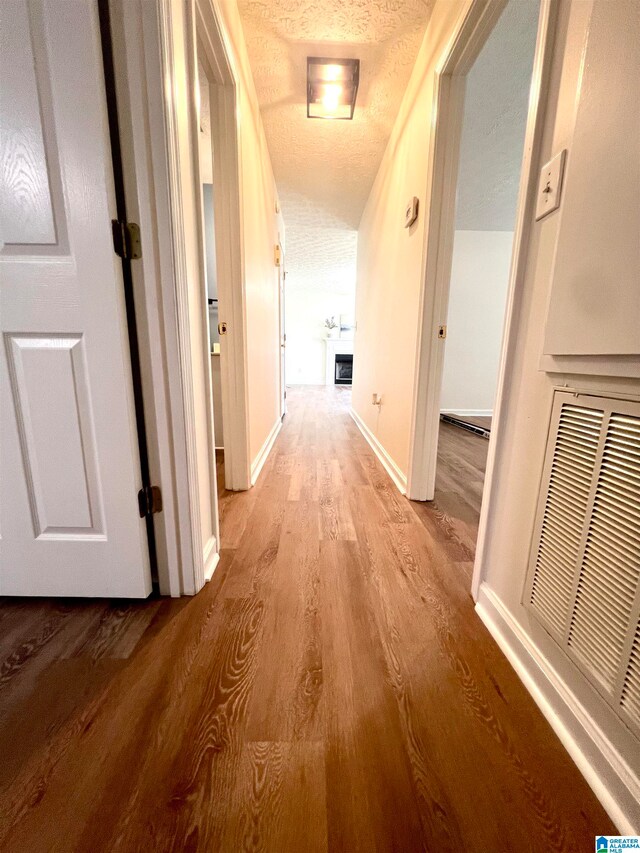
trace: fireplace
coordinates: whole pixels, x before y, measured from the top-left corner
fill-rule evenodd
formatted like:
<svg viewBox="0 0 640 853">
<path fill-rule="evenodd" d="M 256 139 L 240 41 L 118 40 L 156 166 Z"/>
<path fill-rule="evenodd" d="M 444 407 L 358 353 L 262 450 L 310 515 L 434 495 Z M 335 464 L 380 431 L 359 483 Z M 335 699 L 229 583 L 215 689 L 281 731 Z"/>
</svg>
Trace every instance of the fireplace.
<svg viewBox="0 0 640 853">
<path fill-rule="evenodd" d="M 352 385 L 353 358 L 353 354 L 345 353 L 335 353 L 335 367 L 334 380 L 335 384 L 346 385 Z"/>
<path fill-rule="evenodd" d="M 353 340 L 341 338 L 337 339 L 325 338 L 325 385 L 332 385 L 338 384 L 342 385 L 351 385 L 352 379 Z"/>
</svg>

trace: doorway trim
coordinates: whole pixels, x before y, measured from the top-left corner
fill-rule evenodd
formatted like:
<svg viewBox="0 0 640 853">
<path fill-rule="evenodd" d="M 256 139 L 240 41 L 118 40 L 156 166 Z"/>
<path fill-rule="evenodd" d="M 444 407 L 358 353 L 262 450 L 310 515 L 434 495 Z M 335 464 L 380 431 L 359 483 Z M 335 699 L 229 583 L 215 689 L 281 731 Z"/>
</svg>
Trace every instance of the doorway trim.
<svg viewBox="0 0 640 853">
<path fill-rule="evenodd" d="M 425 232 L 420 304 L 421 310 L 412 414 L 407 495 L 414 500 L 432 500 L 434 496 L 428 484 L 433 483 L 437 461 L 437 434 L 439 426 L 441 382 L 444 359 L 444 341 L 438 337 L 438 326 L 446 325 L 453 249 L 455 201 L 466 77 L 506 4 L 506 0 L 470 0 L 435 73 L 434 100 L 436 121 L 430 144 L 428 173 L 431 177 Z M 537 169 L 553 46 L 556 10 L 553 0 L 541 0 L 528 109 L 508 291 L 497 388 L 480 517 L 472 586 L 472 593 L 476 599 L 482 578 L 487 530 L 496 488 L 494 462 L 501 443 L 507 412 L 505 394 L 512 368 L 518 318 L 522 300 L 522 286 L 533 219 L 533 208 L 538 179 Z"/>
<path fill-rule="evenodd" d="M 143 255 L 134 267 L 134 292 L 140 319 L 141 357 L 152 481 L 162 487 L 163 511 L 154 517 L 158 552 L 158 584 L 161 595 L 194 595 L 211 576 L 219 559 L 219 516 L 217 494 L 211 494 L 213 535 L 204 543 L 195 438 L 194 387 L 191 366 L 192 347 L 187 289 L 191 270 L 198 262 L 184 232 L 184 181 L 197 173 L 197 157 L 194 165 L 195 90 L 197 37 L 210 42 L 215 62 L 210 63 L 220 78 L 217 124 L 223 144 L 218 160 L 222 175 L 220 195 L 227 211 L 217 217 L 227 230 L 216 234 L 218 245 L 226 244 L 221 261 L 228 274 L 233 297 L 229 354 L 226 371 L 231 414 L 226 425 L 241 470 L 233 489 L 250 487 L 246 382 L 244 275 L 242 258 L 241 173 L 236 106 L 236 81 L 228 48 L 218 24 L 221 15 L 218 0 L 188 0 L 178 8 L 171 0 L 149 3 L 109 0 L 111 4 L 127 201 L 131 216 L 141 227 Z M 207 337 L 202 358 L 207 360 L 206 375 L 210 375 L 210 357 Z M 203 326 L 209 326 L 205 301 Z M 243 455 L 246 461 L 246 473 L 242 474 Z"/>
<path fill-rule="evenodd" d="M 286 394 L 286 315 L 285 311 L 286 299 L 286 276 L 285 253 L 279 233 L 278 238 L 279 255 L 278 272 L 278 301 L 279 323 L 279 341 L 280 345 L 279 358 L 279 390 L 280 412 L 280 421 L 283 421 L 287 411 Z"/>
<path fill-rule="evenodd" d="M 214 211 L 219 319 L 227 324 L 227 332 L 220 341 L 221 378 L 224 444 L 225 486 L 232 491 L 248 490 L 251 486 L 247 365 L 246 312 L 242 209 L 242 178 L 237 120 L 238 109 L 236 81 L 219 22 L 219 14 L 214 0 L 194 0 L 195 21 L 192 33 L 193 86 L 197 77 L 197 44 L 202 44 L 208 66 L 216 80 L 209 83 L 212 110 L 211 135 L 213 154 Z M 198 164 L 197 137 L 194 133 L 195 143 L 194 160 Z M 194 131 L 197 113 L 193 109 Z"/>
</svg>

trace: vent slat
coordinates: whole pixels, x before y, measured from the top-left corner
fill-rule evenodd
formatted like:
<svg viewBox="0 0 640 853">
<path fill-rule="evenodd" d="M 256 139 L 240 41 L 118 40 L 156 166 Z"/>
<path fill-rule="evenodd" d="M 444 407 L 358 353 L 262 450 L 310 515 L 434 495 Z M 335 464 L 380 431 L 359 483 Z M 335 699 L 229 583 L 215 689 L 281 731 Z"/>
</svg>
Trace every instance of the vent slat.
<svg viewBox="0 0 640 853">
<path fill-rule="evenodd" d="M 551 476 L 551 483 L 550 500 L 556 492 L 560 492 L 563 499 L 563 503 L 572 497 L 574 501 L 581 505 L 586 501 L 589 491 L 589 484 L 582 484 L 575 480 L 569 477 L 563 472 L 552 471 Z"/>
<path fill-rule="evenodd" d="M 581 406 L 574 405 L 575 397 L 561 393 L 555 431 L 551 433 L 547 451 L 547 477 L 541 497 L 536 550 L 532 556 L 529 603 L 534 613 L 553 630 L 578 667 L 589 676 L 616 712 L 640 729 L 640 624 L 636 624 L 640 592 L 640 404 L 580 395 Z"/>
<path fill-rule="evenodd" d="M 563 583 L 569 590 L 572 585 L 575 574 L 575 567 L 566 563 L 563 563 L 557 560 L 554 561 L 551 556 L 541 554 L 539 560 L 540 568 L 549 572 L 553 575 L 559 575 L 557 579 L 558 583 Z"/>
<path fill-rule="evenodd" d="M 591 522 L 590 531 L 593 531 L 592 539 L 600 539 L 616 552 L 621 559 L 633 561 L 637 556 L 637 549 L 633 547 L 633 543 L 624 540 L 619 534 L 619 529 L 611 525 L 607 520 L 600 517 L 594 517 Z"/>
<path fill-rule="evenodd" d="M 640 552 L 640 538 L 637 524 L 633 523 L 636 519 L 629 519 L 629 515 L 621 512 L 618 505 L 603 500 L 600 492 L 596 497 L 593 522 L 604 531 L 608 530 L 615 540 L 625 544 L 626 548 L 629 552 Z"/>
<path fill-rule="evenodd" d="M 557 536 L 553 537 L 555 531 L 551 525 L 548 524 L 541 538 L 541 545 L 551 558 L 563 559 L 570 565 L 574 565 L 576 554 L 578 547 L 578 543 L 571 547 L 573 543 L 565 539 L 561 539 Z"/>
<path fill-rule="evenodd" d="M 620 671 L 627 664 L 621 658 L 628 634 L 631 615 L 640 576 L 640 502 L 629 497 L 629 486 L 633 487 L 636 476 L 640 484 L 640 436 L 621 436 L 617 417 L 613 414 L 608 425 L 584 554 L 569 633 L 569 645 L 582 659 L 590 670 L 599 676 L 608 687 L 613 687 Z M 627 484 L 624 491 L 619 490 L 620 478 Z M 606 631 L 596 629 L 600 625 L 606 625 Z"/>
<path fill-rule="evenodd" d="M 565 471 L 569 474 L 573 475 L 581 484 L 589 480 L 591 471 L 593 464 L 593 459 L 587 464 L 583 464 L 583 460 L 576 458 L 569 454 L 556 454 L 553 458 L 552 472 L 558 473 L 561 471 Z"/>
<path fill-rule="evenodd" d="M 638 489 L 634 488 L 633 484 L 627 479 L 621 477 L 609 468 L 607 471 L 607 481 L 611 488 L 615 489 L 616 493 L 632 500 L 632 501 L 636 500 L 638 493 Z"/>
<path fill-rule="evenodd" d="M 640 492 L 637 497 L 630 491 L 623 490 L 617 487 L 614 491 L 607 482 L 602 482 L 600 492 L 600 500 L 608 503 L 613 506 L 620 507 L 622 511 L 629 514 L 635 521 L 640 532 Z"/>
<path fill-rule="evenodd" d="M 629 484 L 640 485 L 640 472 L 635 472 L 631 466 L 625 466 L 621 464 L 620 460 L 614 460 L 608 459 L 603 467 L 611 468 L 613 472 L 617 474 L 625 481 L 629 482 Z"/>
<path fill-rule="evenodd" d="M 637 586 L 632 576 L 624 573 L 624 569 L 621 569 L 618 563 L 611 561 L 611 555 L 603 552 L 599 549 L 593 543 L 589 543 L 586 551 L 589 561 L 597 564 L 601 572 L 610 577 L 613 584 L 621 584 L 626 587 L 630 594 L 634 594 Z"/>
<path fill-rule="evenodd" d="M 626 672 L 622 691 L 620 704 L 622 708 L 636 724 L 640 724 L 640 622 L 636 631 L 629 662 Z"/>
<path fill-rule="evenodd" d="M 554 591 L 554 598 L 566 590 L 567 595 L 573 584 L 575 571 L 573 567 L 569 568 L 566 564 L 559 563 L 558 561 L 553 562 L 549 559 L 545 557 L 540 557 L 539 564 L 540 573 L 549 572 L 552 578 L 555 574 L 558 587 Z M 540 578 L 536 581 L 538 588 L 545 589 L 544 585 L 540 583 Z"/>
<path fill-rule="evenodd" d="M 576 524 L 575 518 L 562 507 L 561 509 L 556 501 L 549 501 L 545 509 L 544 519 L 545 523 L 545 531 L 557 531 L 559 540 L 563 542 L 566 538 L 570 539 L 577 535 L 579 541 L 583 529 Z M 580 510 L 580 505 L 576 504 L 575 509 Z"/>
<path fill-rule="evenodd" d="M 552 628 L 563 634 L 571 609 L 570 596 L 575 583 L 577 555 L 582 541 L 584 518 L 589 497 L 603 414 L 596 410 L 564 404 L 560 412 L 545 504 L 530 599 L 531 604 Z"/>
</svg>

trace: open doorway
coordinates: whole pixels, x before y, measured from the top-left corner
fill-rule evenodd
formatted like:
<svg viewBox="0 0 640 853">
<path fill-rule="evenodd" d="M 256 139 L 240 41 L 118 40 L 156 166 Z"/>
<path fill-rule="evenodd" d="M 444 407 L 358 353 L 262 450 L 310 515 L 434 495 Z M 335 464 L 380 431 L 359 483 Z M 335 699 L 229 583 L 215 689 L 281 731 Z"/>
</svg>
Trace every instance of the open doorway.
<svg viewBox="0 0 640 853">
<path fill-rule="evenodd" d="M 287 340 L 286 329 L 286 301 L 285 297 L 286 283 L 286 272 L 284 248 L 280 239 L 277 248 L 278 255 L 277 259 L 278 273 L 278 306 L 279 328 L 279 342 L 280 346 L 279 361 L 279 387 L 280 419 L 283 420 L 286 414 L 287 410 L 286 371 L 286 344 Z"/>
<path fill-rule="evenodd" d="M 198 106 L 198 154 L 204 262 L 204 277 L 206 292 L 206 318 L 208 349 L 210 361 L 211 406 L 213 413 L 212 435 L 212 451 L 215 455 L 218 490 L 224 482 L 224 421 L 221 379 L 218 279 L 216 256 L 216 229 L 214 203 L 214 187 L 213 168 L 214 156 L 211 127 L 211 71 L 207 72 L 202 48 L 198 49 L 197 83 L 198 89 L 196 101 Z"/>
<path fill-rule="evenodd" d="M 194 137 L 197 147 L 199 209 L 201 230 L 201 266 L 205 285 L 203 322 L 206 329 L 204 354 L 210 377 L 210 394 L 209 409 L 211 453 L 217 476 L 217 490 L 245 490 L 251 486 L 248 439 L 248 414 L 245 355 L 245 327 L 240 244 L 240 207 L 235 82 L 213 13 L 208 5 L 196 3 L 194 72 L 193 76 L 196 124 Z"/>
<path fill-rule="evenodd" d="M 535 179 L 530 168 L 539 133 L 538 101 L 548 66 L 550 35 L 550 8 L 546 0 L 523 3 L 513 0 L 492 4 L 467 18 L 439 73 L 431 208 L 427 229 L 427 267 L 425 273 L 425 313 L 420 352 L 413 440 L 408 493 L 413 500 L 437 500 L 447 514 L 460 520 L 458 536 L 468 547 L 470 561 L 482 536 L 481 517 L 491 470 L 500 405 L 500 387 L 508 352 L 508 328 L 517 298 L 517 285 L 531 216 Z"/>
<path fill-rule="evenodd" d="M 473 554 L 475 550 L 498 377 L 512 254 L 539 10 L 539 3 L 509 0 L 466 76 L 458 166 L 453 240 L 440 399 L 440 420 L 434 498 L 450 517 L 457 518 L 457 535 Z"/>
<path fill-rule="evenodd" d="M 353 376 L 357 239 L 357 231 L 345 229 L 309 228 L 294 225 L 287 229 L 288 258 L 286 284 L 286 380 L 289 385 L 312 385 L 337 386 L 347 396 L 350 392 Z"/>
</svg>

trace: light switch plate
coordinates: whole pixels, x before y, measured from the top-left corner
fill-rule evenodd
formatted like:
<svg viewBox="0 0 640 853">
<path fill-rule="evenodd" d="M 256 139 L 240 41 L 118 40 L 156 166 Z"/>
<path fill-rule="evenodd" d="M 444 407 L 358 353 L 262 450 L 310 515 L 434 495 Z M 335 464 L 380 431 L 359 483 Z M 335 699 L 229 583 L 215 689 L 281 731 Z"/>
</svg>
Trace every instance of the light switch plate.
<svg viewBox="0 0 640 853">
<path fill-rule="evenodd" d="M 413 197 L 407 204 L 405 209 L 404 226 L 406 228 L 410 227 L 416 220 L 418 216 L 419 201 L 417 197 Z"/>
<path fill-rule="evenodd" d="M 551 160 L 541 170 L 538 188 L 536 206 L 536 221 L 541 219 L 557 209 L 560 203 L 566 156 L 566 149 L 563 149 Z"/>
</svg>

